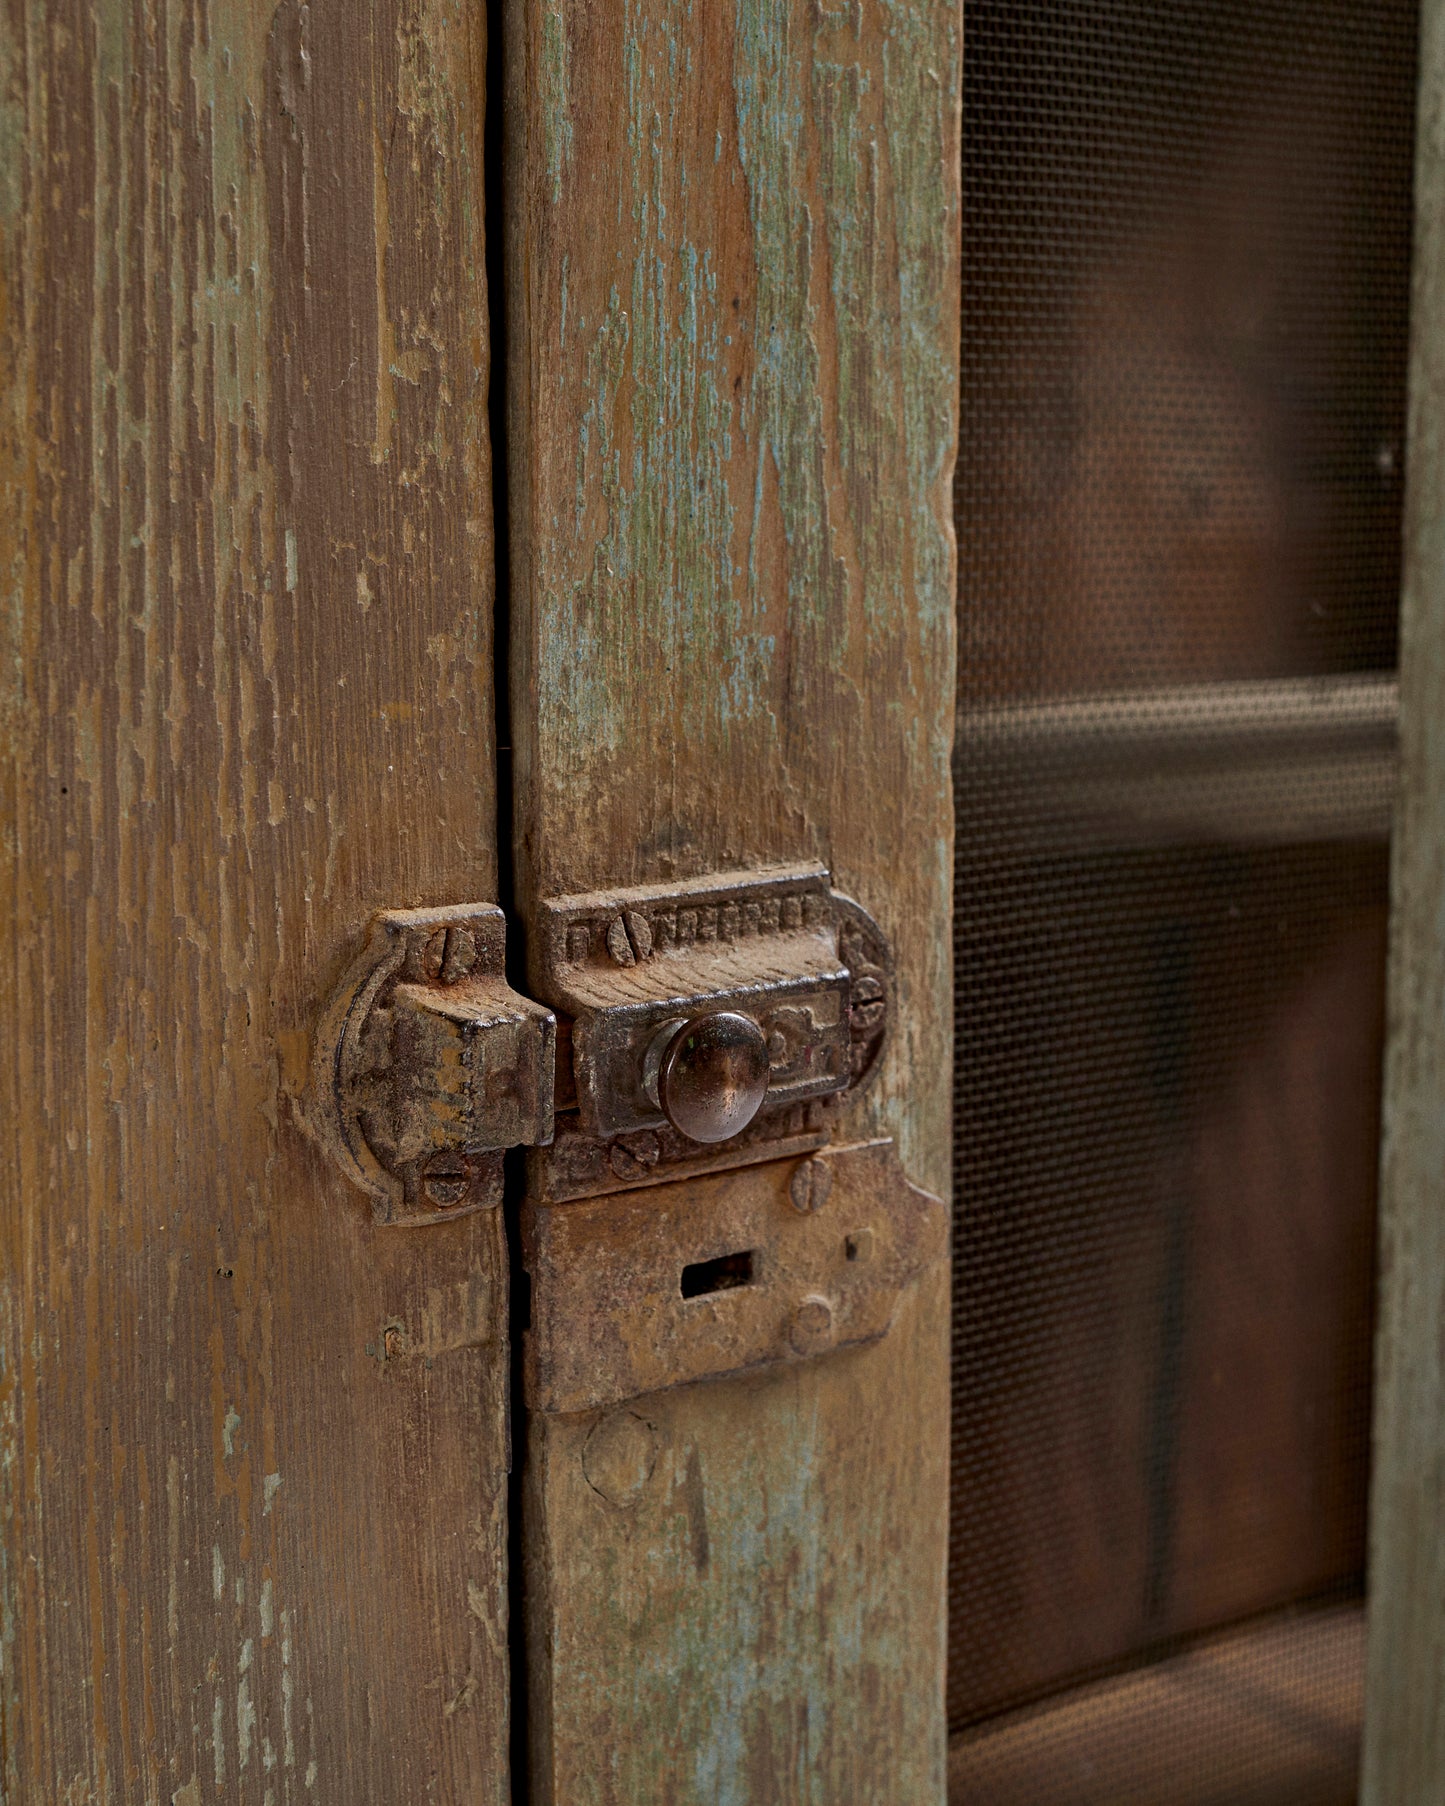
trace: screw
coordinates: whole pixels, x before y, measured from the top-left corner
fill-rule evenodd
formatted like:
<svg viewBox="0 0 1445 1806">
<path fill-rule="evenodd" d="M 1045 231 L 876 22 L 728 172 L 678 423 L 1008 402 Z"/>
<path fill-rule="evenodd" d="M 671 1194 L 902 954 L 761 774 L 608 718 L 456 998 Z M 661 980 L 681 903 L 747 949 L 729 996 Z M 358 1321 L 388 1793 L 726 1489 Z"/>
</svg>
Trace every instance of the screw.
<svg viewBox="0 0 1445 1806">
<path fill-rule="evenodd" d="M 615 964 L 627 966 L 650 958 L 653 952 L 653 938 L 648 920 L 635 910 L 627 910 L 615 917 L 608 927 L 606 937 L 608 953 Z"/>
<path fill-rule="evenodd" d="M 795 1353 L 803 1356 L 822 1352 L 832 1345 L 835 1335 L 832 1305 L 827 1298 L 817 1294 L 804 1296 L 794 1314 L 788 1332 L 789 1343 Z"/>
<path fill-rule="evenodd" d="M 850 1023 L 854 1030 L 871 1033 L 883 1024 L 887 1014 L 887 997 L 882 985 L 876 977 L 864 974 L 855 977 L 850 992 Z"/>
<path fill-rule="evenodd" d="M 623 1141 L 614 1141 L 608 1149 L 609 1163 L 615 1176 L 624 1180 L 637 1180 L 658 1164 L 661 1154 L 661 1143 L 653 1131 L 642 1131 Z"/>
<path fill-rule="evenodd" d="M 443 1151 L 431 1157 L 422 1173 L 422 1189 L 428 1203 L 438 1209 L 450 1208 L 463 1201 L 469 1189 L 471 1176 L 468 1164 L 464 1156 L 451 1151 Z"/>
<path fill-rule="evenodd" d="M 815 1157 L 798 1163 L 789 1181 L 789 1196 L 794 1206 L 800 1213 L 809 1214 L 820 1209 L 831 1192 L 833 1177 L 829 1164 Z"/>
<path fill-rule="evenodd" d="M 465 976 L 477 962 L 477 949 L 474 935 L 467 929 L 453 926 L 437 929 L 424 945 L 422 963 L 427 978 L 445 985 L 453 984 Z"/>
</svg>

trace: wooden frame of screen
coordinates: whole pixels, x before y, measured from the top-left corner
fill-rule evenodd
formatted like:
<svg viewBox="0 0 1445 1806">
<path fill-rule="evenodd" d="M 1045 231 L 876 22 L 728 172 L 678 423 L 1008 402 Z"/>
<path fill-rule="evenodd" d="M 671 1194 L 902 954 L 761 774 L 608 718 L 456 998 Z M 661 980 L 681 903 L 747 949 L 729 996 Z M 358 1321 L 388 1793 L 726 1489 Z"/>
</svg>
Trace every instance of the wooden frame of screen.
<svg viewBox="0 0 1445 1806">
<path fill-rule="evenodd" d="M 1369 1635 L 1362 1793 L 1364 1806 L 1407 1806 L 1445 1798 L 1445 1445 L 1445 1223 L 1439 1193 L 1445 1162 L 1445 651 L 1445 205 L 1445 0 L 1422 0 L 1412 314 L 1412 351 L 1401 635 L 1400 780 L 1392 858 L 1392 915 L 1381 1188 L 1380 1277 L 1369 1563 Z"/>
</svg>

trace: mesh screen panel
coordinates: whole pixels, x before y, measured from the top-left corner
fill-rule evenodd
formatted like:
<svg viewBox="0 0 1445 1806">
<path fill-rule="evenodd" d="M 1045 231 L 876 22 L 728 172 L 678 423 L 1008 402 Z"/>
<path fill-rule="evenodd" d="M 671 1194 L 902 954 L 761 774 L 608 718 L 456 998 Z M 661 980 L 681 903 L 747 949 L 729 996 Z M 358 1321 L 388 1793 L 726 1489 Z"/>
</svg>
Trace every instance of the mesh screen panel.
<svg viewBox="0 0 1445 1806">
<path fill-rule="evenodd" d="M 1408 296 L 1416 11 L 1412 0 L 1180 0 L 967 0 L 965 19 L 963 389 L 956 504 L 960 553 L 954 1393 L 949 1705 L 955 1730 L 978 1728 L 1110 1674 L 1182 1657 L 1195 1640 L 1282 1610 L 1335 1607 L 1362 1594 L 1386 878 L 1386 849 L 1318 830 L 1331 798 L 1317 797 L 1307 838 L 1171 817 L 1167 834 L 1091 838 L 1022 803 L 1032 781 L 1026 749 L 1001 777 L 997 737 L 970 733 L 970 721 L 1098 698 L 1101 729 L 1184 689 L 1207 717 L 1212 687 L 1389 671 L 1395 656 Z M 1358 1640 L 1320 1639 L 1312 1711 L 1357 1714 Z M 1353 1755 L 1346 1738 L 1324 1798 L 1349 1798 Z M 1169 1738 L 1168 1714 L 1151 1694 L 1139 1738 Z M 1242 1746 L 1190 1764 L 1234 1774 Z M 1256 1798 L 1237 1775 L 1220 1798 Z M 1077 1795 L 1040 1780 L 1039 1800 Z"/>
<path fill-rule="evenodd" d="M 1406 333 L 1415 18 L 1413 0 L 1255 0 L 967 0 L 964 96 L 963 406 L 957 505 L 961 563 L 960 674 L 964 701 L 1183 681 L 1386 668 L 1394 659 Z"/>
</svg>

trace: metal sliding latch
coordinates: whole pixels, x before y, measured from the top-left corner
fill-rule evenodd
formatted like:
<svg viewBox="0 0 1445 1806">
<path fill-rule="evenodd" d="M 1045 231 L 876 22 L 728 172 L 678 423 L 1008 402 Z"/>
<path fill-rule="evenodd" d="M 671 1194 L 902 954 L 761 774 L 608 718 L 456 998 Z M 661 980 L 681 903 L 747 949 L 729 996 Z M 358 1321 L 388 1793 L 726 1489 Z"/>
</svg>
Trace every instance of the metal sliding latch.
<svg viewBox="0 0 1445 1806">
<path fill-rule="evenodd" d="M 891 1008 L 891 962 L 881 930 L 857 904 L 831 890 L 824 868 L 809 865 L 553 899 L 540 905 L 533 969 L 542 1004 L 519 995 L 504 982 L 504 917 L 494 905 L 383 913 L 332 1006 L 317 1045 L 314 1087 L 329 1141 L 383 1223 L 430 1223 L 501 1201 L 501 1149 L 523 1143 L 532 1149 L 522 1239 L 534 1292 L 526 1354 L 527 1394 L 535 1409 L 576 1411 L 694 1380 L 817 1355 L 885 1333 L 903 1292 L 944 1249 L 944 1207 L 905 1180 L 890 1141 L 828 1147 L 838 1106 L 876 1071 Z"/>
</svg>

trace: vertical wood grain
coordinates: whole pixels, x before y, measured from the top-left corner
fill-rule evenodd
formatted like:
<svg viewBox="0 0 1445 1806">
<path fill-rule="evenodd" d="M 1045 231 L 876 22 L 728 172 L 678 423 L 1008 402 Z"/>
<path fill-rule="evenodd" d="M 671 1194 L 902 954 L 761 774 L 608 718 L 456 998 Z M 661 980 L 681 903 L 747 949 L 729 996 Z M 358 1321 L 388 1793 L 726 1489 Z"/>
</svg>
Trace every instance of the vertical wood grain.
<svg viewBox="0 0 1445 1806">
<path fill-rule="evenodd" d="M 1445 3 L 1423 0 L 1412 310 L 1412 353 L 1401 636 L 1400 787 L 1392 855 L 1392 912 L 1381 1192 L 1380 1290 L 1369 1558 L 1369 1636 L 1362 1796 L 1365 1806 L 1424 1806 L 1445 1797 L 1445 1311 L 1445 1214 L 1440 1196 L 1445 1169 L 1445 211 Z"/>
<path fill-rule="evenodd" d="M 898 957 L 898 1011 L 882 1077 L 846 1128 L 895 1134 L 911 1178 L 943 1196 L 949 1173 L 951 749 L 955 602 L 950 497 L 957 399 L 959 10 L 955 0 L 865 0 L 801 7 L 788 0 L 624 0 L 612 7 L 511 0 L 507 10 L 509 419 L 518 878 L 522 899 L 813 856 L 883 924 Z M 643 1632 L 611 1598 L 646 1599 L 652 1543 L 626 1512 L 583 1514 L 576 1469 L 588 1424 L 533 1418 L 529 1430 L 529 1630 L 536 1788 L 541 1800 L 941 1799 L 947 1308 L 942 1286 L 923 1289 L 909 1322 L 865 1354 L 818 1362 L 778 1386 L 728 1380 L 673 1393 L 657 1407 L 707 1520 L 721 1524 L 702 1589 L 656 1581 L 656 1617 Z M 868 1540 L 870 1450 L 877 1435 L 919 1479 L 894 1499 L 888 1538 Z M 669 1663 L 685 1713 L 658 1711 L 657 1674 Z M 577 1544 L 615 1587 L 583 1585 Z M 827 1514 L 808 1506 L 811 1484 L 827 1490 Z"/>
<path fill-rule="evenodd" d="M 425 1232 L 383 1231 L 302 1135 L 297 1116 L 312 1024 L 373 909 L 494 896 L 486 338 L 479 184 L 484 44 L 481 10 L 440 0 L 281 0 L 8 0 L 0 17 L 0 724 L 3 728 L 3 1204 L 0 1209 L 0 1794 L 19 1803 L 505 1799 L 505 1275 L 498 1223 L 484 1215 Z"/>
</svg>

